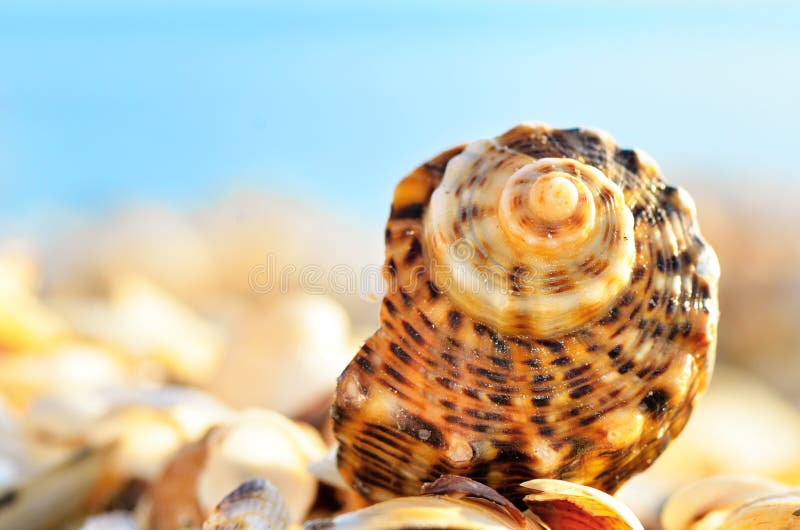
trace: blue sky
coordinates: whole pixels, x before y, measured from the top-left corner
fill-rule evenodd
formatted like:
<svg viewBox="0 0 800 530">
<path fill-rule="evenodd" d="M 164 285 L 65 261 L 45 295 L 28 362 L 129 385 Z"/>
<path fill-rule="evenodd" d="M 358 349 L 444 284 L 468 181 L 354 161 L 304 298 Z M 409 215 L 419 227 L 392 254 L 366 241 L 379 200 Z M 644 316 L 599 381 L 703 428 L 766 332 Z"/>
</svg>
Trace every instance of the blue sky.
<svg viewBox="0 0 800 530">
<path fill-rule="evenodd" d="M 396 180 L 430 155 L 460 141 L 497 134 L 522 120 L 538 120 L 561 126 L 588 125 L 609 129 L 623 145 L 636 144 L 653 154 L 671 179 L 690 186 L 690 175 L 732 180 L 750 176 L 768 179 L 800 179 L 795 159 L 800 151 L 800 10 L 790 2 L 650 2 L 646 8 L 639 2 L 248 2 L 150 2 L 118 2 L 113 8 L 93 2 L 3 2 L 0 11 L 0 223 L 60 205 L 88 212 L 102 212 L 133 200 L 158 200 L 179 206 L 202 204 L 231 187 L 250 185 L 305 196 L 356 219 L 382 220 Z"/>
</svg>

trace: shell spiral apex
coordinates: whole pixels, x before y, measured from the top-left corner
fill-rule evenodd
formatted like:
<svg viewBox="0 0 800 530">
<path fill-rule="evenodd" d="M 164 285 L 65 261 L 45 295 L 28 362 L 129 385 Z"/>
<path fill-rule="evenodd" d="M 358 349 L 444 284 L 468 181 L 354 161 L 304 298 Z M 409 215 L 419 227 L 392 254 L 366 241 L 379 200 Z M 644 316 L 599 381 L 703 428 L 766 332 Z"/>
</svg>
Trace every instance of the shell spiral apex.
<svg viewBox="0 0 800 530">
<path fill-rule="evenodd" d="M 655 459 L 687 422 L 695 397 L 704 389 L 713 364 L 716 339 L 718 262 L 699 232 L 694 205 L 686 193 L 665 183 L 656 165 L 642 151 L 619 148 L 607 133 L 586 129 L 555 129 L 539 124 L 522 124 L 496 138 L 450 149 L 417 168 L 397 185 L 386 231 L 386 276 L 389 287 L 382 303 L 380 329 L 370 337 L 340 377 L 332 413 L 339 445 L 338 464 L 343 477 L 368 501 L 417 492 L 421 484 L 448 473 L 472 477 L 519 503 L 526 492 L 518 484 L 535 477 L 562 479 L 612 491 Z"/>
<path fill-rule="evenodd" d="M 543 158 L 537 160 L 491 141 L 480 141 L 472 144 L 448 163 L 441 183 L 433 193 L 424 220 L 425 241 L 434 282 L 463 311 L 489 324 L 501 332 L 543 338 L 562 335 L 601 316 L 629 281 L 634 262 L 633 217 L 625 202 L 621 189 L 598 169 L 570 158 Z M 587 266 L 595 268 L 592 274 L 585 274 Z"/>
</svg>

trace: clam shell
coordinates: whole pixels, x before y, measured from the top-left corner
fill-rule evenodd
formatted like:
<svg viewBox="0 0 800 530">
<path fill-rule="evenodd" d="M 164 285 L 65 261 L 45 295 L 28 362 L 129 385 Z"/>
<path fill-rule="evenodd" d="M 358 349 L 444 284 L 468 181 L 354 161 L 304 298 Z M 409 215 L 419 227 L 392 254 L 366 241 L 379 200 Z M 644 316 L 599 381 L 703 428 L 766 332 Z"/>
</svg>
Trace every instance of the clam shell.
<svg viewBox="0 0 800 530">
<path fill-rule="evenodd" d="M 523 515 L 512 503 L 487 486 L 463 477 L 447 476 L 423 487 L 421 495 L 392 499 L 356 511 L 343 514 L 329 520 L 310 521 L 304 525 L 304 530 L 403 530 L 436 528 L 458 530 L 544 530 L 539 524 Z"/>
<path fill-rule="evenodd" d="M 630 510 L 608 495 L 592 488 L 555 480 L 534 480 L 520 485 L 530 491 L 525 500 L 531 511 L 523 513 L 508 500 L 489 487 L 464 477 L 447 475 L 421 488 L 424 495 L 392 499 L 329 520 L 306 523 L 306 530 L 388 530 L 437 528 L 486 530 L 490 529 L 521 530 L 644 530 Z"/>
<path fill-rule="evenodd" d="M 748 530 L 754 528 L 764 530 L 800 530 L 800 489 L 793 492 L 762 498 L 740 507 L 729 516 L 720 527 L 729 530 Z"/>
<path fill-rule="evenodd" d="M 757 528 L 767 530 L 778 530 L 800 528 L 800 490 L 792 490 L 789 486 L 773 480 L 751 476 L 719 476 L 708 478 L 691 483 L 674 493 L 665 505 L 661 515 L 661 522 L 664 530 L 691 530 L 742 529 Z"/>
<path fill-rule="evenodd" d="M 632 511 L 618 500 L 611 496 L 596 489 L 559 480 L 545 479 L 537 479 L 523 483 L 522 486 L 536 491 L 524 497 L 524 501 L 534 515 L 552 529 L 566 530 L 644 530 L 643 526 Z"/>
<path fill-rule="evenodd" d="M 445 151 L 416 169 L 398 184 L 385 234 L 387 291 L 382 301 L 380 329 L 370 337 L 339 378 L 332 414 L 339 443 L 338 464 L 344 479 L 371 502 L 416 493 L 422 484 L 448 473 L 468 476 L 493 487 L 519 504 L 527 492 L 518 484 L 533 477 L 563 479 L 612 492 L 637 471 L 647 468 L 686 424 L 696 396 L 704 390 L 713 364 L 717 325 L 718 259 L 699 233 L 694 206 L 686 192 L 665 183 L 655 163 L 641 151 L 619 148 L 607 134 L 586 129 L 561 130 L 524 123 L 497 138 Z M 560 196 L 575 188 L 574 213 L 564 217 Z M 481 272 L 484 263 L 488 272 L 471 290 L 472 271 Z M 535 182 L 544 176 L 556 181 L 539 190 Z M 514 189 L 521 170 L 523 191 Z M 503 215 L 504 204 L 517 206 Z"/>
<path fill-rule="evenodd" d="M 255 479 L 242 484 L 223 498 L 203 525 L 203 530 L 282 530 L 289 525 L 289 514 L 288 509 L 278 489 L 263 479 Z"/>
</svg>

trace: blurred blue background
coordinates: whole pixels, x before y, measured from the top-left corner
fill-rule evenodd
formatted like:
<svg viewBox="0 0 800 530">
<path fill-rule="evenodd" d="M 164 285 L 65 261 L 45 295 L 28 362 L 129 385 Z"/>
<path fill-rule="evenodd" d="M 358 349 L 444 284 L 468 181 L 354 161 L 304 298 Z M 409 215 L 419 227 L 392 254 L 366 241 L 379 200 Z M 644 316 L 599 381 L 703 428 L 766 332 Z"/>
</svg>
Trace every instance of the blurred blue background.
<svg viewBox="0 0 800 530">
<path fill-rule="evenodd" d="M 60 2 L 3 2 L 0 14 L 0 222 L 10 228 L 54 206 L 99 213 L 131 200 L 152 199 L 189 207 L 232 187 L 249 184 L 309 197 L 356 220 L 379 222 L 385 217 L 394 182 L 431 154 L 460 141 L 497 134 L 523 120 L 538 120 L 561 126 L 588 125 L 609 129 L 623 145 L 635 144 L 652 153 L 672 180 L 742 178 L 797 179 L 800 112 L 800 10 L 795 2 L 647 2 L 519 2 L 226 2 L 213 5 L 196 2 L 76 2 L 69 9 Z"/>
</svg>

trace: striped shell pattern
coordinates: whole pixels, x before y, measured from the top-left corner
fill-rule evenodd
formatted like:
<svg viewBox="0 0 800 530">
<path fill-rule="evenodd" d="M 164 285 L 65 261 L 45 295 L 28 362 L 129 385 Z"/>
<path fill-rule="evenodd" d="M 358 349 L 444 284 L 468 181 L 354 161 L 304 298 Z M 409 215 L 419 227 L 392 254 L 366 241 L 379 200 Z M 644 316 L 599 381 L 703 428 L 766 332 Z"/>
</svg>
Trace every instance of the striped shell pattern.
<svg viewBox="0 0 800 530">
<path fill-rule="evenodd" d="M 656 164 L 640 150 L 619 148 L 608 134 L 585 128 L 561 130 L 538 124 L 522 124 L 496 138 L 449 149 L 417 168 L 397 185 L 385 234 L 387 290 L 382 302 L 379 328 L 366 342 L 339 378 L 332 414 L 339 446 L 338 467 L 345 480 L 370 503 L 418 492 L 423 484 L 447 474 L 469 476 L 519 503 L 526 492 L 519 484 L 534 478 L 562 479 L 612 492 L 635 473 L 648 467 L 685 425 L 697 395 L 704 390 L 713 364 L 718 316 L 717 301 L 718 261 L 698 230 L 694 204 L 686 192 L 665 183 Z"/>
</svg>

